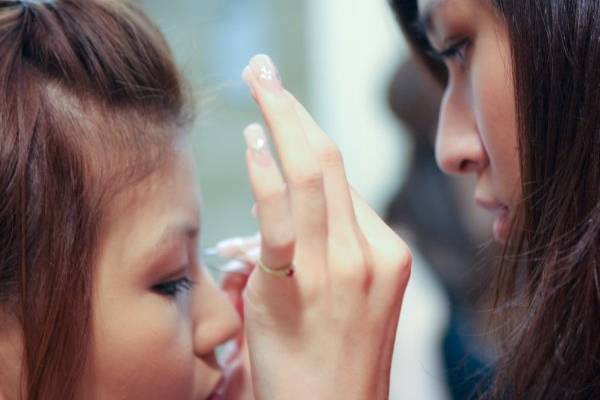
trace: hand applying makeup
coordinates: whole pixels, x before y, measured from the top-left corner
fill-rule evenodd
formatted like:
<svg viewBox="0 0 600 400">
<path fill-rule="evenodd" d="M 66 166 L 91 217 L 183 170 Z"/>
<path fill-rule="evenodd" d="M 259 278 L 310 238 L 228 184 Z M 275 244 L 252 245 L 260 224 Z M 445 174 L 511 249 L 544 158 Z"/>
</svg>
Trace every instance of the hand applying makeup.
<svg viewBox="0 0 600 400">
<path fill-rule="evenodd" d="M 411 270 L 411 253 L 405 244 L 349 186 L 339 150 L 298 101 L 283 87 L 277 69 L 266 55 L 253 57 L 243 74 L 270 130 L 281 161 L 281 171 L 272 154 L 266 136 L 259 124 L 250 125 L 244 132 L 247 143 L 247 167 L 255 200 L 262 239 L 260 260 L 266 268 L 255 268 L 249 278 L 244 295 L 245 326 L 250 350 L 254 390 L 257 399 L 267 400 L 276 399 L 387 399 L 392 352 L 403 296 Z M 278 274 L 272 271 L 290 271 L 294 273 Z"/>
</svg>

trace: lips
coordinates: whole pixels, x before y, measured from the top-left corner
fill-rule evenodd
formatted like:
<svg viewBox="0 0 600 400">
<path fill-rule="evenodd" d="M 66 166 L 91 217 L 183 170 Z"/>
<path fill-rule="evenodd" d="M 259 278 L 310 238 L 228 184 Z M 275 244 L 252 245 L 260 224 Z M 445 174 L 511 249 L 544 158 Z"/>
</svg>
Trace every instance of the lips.
<svg viewBox="0 0 600 400">
<path fill-rule="evenodd" d="M 498 202 L 494 200 L 481 197 L 476 197 L 475 200 L 476 204 L 481 207 L 491 212 L 499 212 L 503 210 L 508 210 L 508 207 L 499 202 Z"/>
<path fill-rule="evenodd" d="M 497 241 L 502 243 L 505 242 L 509 231 L 509 222 L 510 210 L 508 206 L 494 200 L 479 197 L 475 199 L 477 205 L 485 209 L 495 215 L 493 226 L 493 231 L 494 237 Z"/>
</svg>

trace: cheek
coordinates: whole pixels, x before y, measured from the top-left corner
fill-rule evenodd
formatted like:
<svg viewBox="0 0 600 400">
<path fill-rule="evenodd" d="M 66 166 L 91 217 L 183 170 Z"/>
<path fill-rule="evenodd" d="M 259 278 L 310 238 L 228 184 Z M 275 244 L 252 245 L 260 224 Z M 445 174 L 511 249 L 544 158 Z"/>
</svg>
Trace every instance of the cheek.
<svg viewBox="0 0 600 400">
<path fill-rule="evenodd" d="M 195 359 L 193 349 L 190 324 L 188 319 L 182 317 L 182 312 L 177 305 L 150 293 L 149 293 L 136 298 L 113 297 L 99 303 L 95 320 L 94 373 L 94 382 L 99 398 L 129 398 L 162 399 L 168 398 L 187 399 L 193 397 L 194 385 L 194 369 Z"/>
<path fill-rule="evenodd" d="M 487 45 L 474 63 L 472 73 L 473 80 L 472 84 L 475 115 L 483 144 L 489 160 L 489 171 L 496 194 L 503 200 L 511 203 L 519 195 L 515 191 L 520 185 L 516 114 L 515 109 L 515 100 L 509 61 L 505 60 L 504 51 L 499 51 L 497 43 L 492 43 Z"/>
</svg>

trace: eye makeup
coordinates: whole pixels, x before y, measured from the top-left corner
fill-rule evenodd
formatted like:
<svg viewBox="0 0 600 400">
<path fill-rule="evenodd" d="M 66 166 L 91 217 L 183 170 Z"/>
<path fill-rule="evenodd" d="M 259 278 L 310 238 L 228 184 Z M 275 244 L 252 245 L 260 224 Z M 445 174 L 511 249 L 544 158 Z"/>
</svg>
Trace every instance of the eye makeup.
<svg viewBox="0 0 600 400">
<path fill-rule="evenodd" d="M 470 38 L 464 38 L 453 42 L 443 50 L 438 51 L 432 48 L 428 52 L 431 57 L 441 62 L 455 61 L 462 65 L 464 65 L 466 61 L 466 52 L 470 44 Z"/>
<path fill-rule="evenodd" d="M 180 294 L 191 289 L 195 283 L 192 280 L 185 276 L 177 279 L 159 283 L 153 286 L 151 289 L 158 293 L 170 297 L 176 297 Z"/>
</svg>

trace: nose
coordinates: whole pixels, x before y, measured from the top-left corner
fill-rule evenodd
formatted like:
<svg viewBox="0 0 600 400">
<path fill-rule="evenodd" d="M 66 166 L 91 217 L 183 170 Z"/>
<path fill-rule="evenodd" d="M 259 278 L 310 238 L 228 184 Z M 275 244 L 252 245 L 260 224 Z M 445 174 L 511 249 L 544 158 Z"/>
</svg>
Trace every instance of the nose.
<svg viewBox="0 0 600 400">
<path fill-rule="evenodd" d="M 440 168 L 447 174 L 464 174 L 472 172 L 477 173 L 484 169 L 487 164 L 487 156 L 478 131 L 475 117 L 470 103 L 462 91 L 458 88 L 449 85 L 444 94 L 441 105 L 435 146 L 436 160 Z"/>
<path fill-rule="evenodd" d="M 209 275 L 205 273 L 200 284 L 196 291 L 194 302 L 194 351 L 198 357 L 212 357 L 216 347 L 234 338 L 241 330 L 241 321 L 239 316 L 233 305 L 224 292 L 217 288 L 214 282 Z"/>
</svg>

